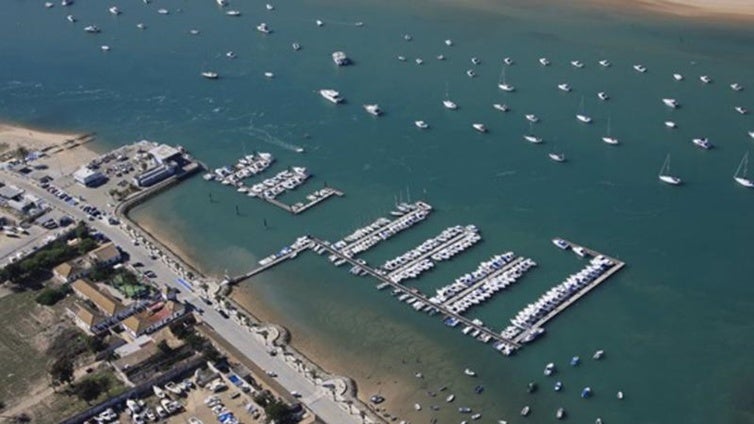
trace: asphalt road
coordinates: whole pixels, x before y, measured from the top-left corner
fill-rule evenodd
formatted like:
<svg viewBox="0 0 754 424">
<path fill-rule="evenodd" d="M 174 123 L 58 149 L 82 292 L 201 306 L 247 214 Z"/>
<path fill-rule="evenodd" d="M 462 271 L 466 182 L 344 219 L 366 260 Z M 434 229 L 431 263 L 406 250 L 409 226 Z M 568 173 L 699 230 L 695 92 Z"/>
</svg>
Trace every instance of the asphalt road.
<svg viewBox="0 0 754 424">
<path fill-rule="evenodd" d="M 225 318 L 212 308 L 204 304 L 196 294 L 192 293 L 184 286 L 177 281 L 179 277 L 169 267 L 158 260 L 152 260 L 143 245 L 134 246 L 131 237 L 117 225 L 113 226 L 102 220 L 88 221 L 88 215 L 77 206 L 71 206 L 44 190 L 16 175 L 3 171 L 4 179 L 44 199 L 54 208 L 78 220 L 83 220 L 106 236 L 123 250 L 129 253 L 131 262 L 143 262 L 144 268 L 152 270 L 157 274 L 156 282 L 176 289 L 180 292 L 179 298 L 203 309 L 202 318 L 213 330 L 261 368 L 273 372 L 277 375 L 276 380 L 289 392 L 298 392 L 301 396 L 299 400 L 325 422 L 335 424 L 361 424 L 361 418 L 357 415 L 352 415 L 338 403 L 333 400 L 331 392 L 326 388 L 318 386 L 306 378 L 285 361 L 282 355 L 271 356 L 268 352 L 269 348 L 262 340 L 235 321 Z M 101 205 L 93 205 L 102 211 L 112 212 L 112 208 Z"/>
</svg>

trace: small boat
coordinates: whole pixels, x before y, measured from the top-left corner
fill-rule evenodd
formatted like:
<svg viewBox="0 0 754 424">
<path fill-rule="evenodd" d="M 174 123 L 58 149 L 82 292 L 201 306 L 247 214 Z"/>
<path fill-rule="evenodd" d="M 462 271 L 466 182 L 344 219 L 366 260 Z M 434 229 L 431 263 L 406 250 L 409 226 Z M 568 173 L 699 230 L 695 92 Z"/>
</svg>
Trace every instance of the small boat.
<svg viewBox="0 0 754 424">
<path fill-rule="evenodd" d="M 268 72 L 264 72 L 264 76 L 269 79 L 271 79 L 275 77 L 274 73 L 272 72 L 266 71 Z"/>
<path fill-rule="evenodd" d="M 734 174 L 734 180 L 739 184 L 744 187 L 749 188 L 754 188 L 754 182 L 747 178 L 748 168 L 748 152 L 746 152 Z"/>
<path fill-rule="evenodd" d="M 603 350 L 597 350 L 593 355 L 593 359 L 598 360 L 603 358 L 605 354 L 605 351 Z M 669 165 L 669 156 L 668 154 L 667 161 Z"/>
<path fill-rule="evenodd" d="M 527 393 L 531 393 L 529 394 L 536 392 L 538 388 L 537 383 L 533 382 L 529 382 L 527 386 Z"/>
<path fill-rule="evenodd" d="M 644 73 L 648 70 L 647 69 L 644 65 L 638 64 L 634 65 L 633 64 L 633 69 L 637 71 L 637 72 Z"/>
<path fill-rule="evenodd" d="M 227 4 L 228 4 L 226 0 L 216 0 L 216 4 L 217 2 L 218 6 L 223 7 L 227 6 Z"/>
<path fill-rule="evenodd" d="M 570 361 L 570 365 L 574 366 L 578 366 L 580 363 L 580 357 L 578 356 L 573 356 Z"/>
<path fill-rule="evenodd" d="M 528 134 L 530 135 L 524 135 L 523 138 L 527 141 L 534 144 L 538 144 L 543 142 L 543 139 L 539 137 L 532 135 Z"/>
<path fill-rule="evenodd" d="M 671 108 L 675 109 L 679 107 L 681 107 L 680 106 L 679 102 L 676 99 L 672 98 L 663 98 L 662 101 L 665 105 Z"/>
<path fill-rule="evenodd" d="M 66 7 L 64 6 L 69 6 L 73 4 L 73 0 L 61 0 L 61 6 Z"/>
<path fill-rule="evenodd" d="M 358 21 L 354 23 L 354 26 L 358 27 L 362 27 L 364 26 L 364 22 L 360 21 Z"/>
<path fill-rule="evenodd" d="M 743 90 L 743 86 L 738 83 L 732 83 L 731 85 L 730 83 L 730 88 L 734 91 L 738 92 Z"/>
<path fill-rule="evenodd" d="M 137 23 L 136 27 L 139 29 L 143 30 L 146 29 L 146 25 L 142 23 Z"/>
<path fill-rule="evenodd" d="M 418 403 L 415 403 L 414 405 L 414 409 L 417 411 L 421 411 L 422 410 L 422 406 Z"/>
<path fill-rule="evenodd" d="M 486 133 L 487 131 L 487 129 L 484 124 L 480 123 L 473 123 L 472 126 L 475 130 L 481 133 Z"/>
<path fill-rule="evenodd" d="M 707 75 L 703 75 L 699 77 L 700 81 L 705 84 L 709 84 L 712 82 L 712 78 Z"/>
<path fill-rule="evenodd" d="M 667 128 L 673 129 L 677 128 L 677 124 L 673 121 L 665 121 L 665 123 L 664 123 Z"/>
<path fill-rule="evenodd" d="M 299 43 L 295 42 L 291 44 L 293 51 L 297 51 L 301 49 L 301 45 Z"/>
<path fill-rule="evenodd" d="M 319 27 L 320 27 L 324 26 L 324 22 L 321 20 L 317 19 L 315 22 L 315 24 Z"/>
<path fill-rule="evenodd" d="M 582 96 L 579 108 L 579 112 L 576 116 L 577 120 L 582 123 L 588 124 L 592 123 L 592 118 L 585 114 L 584 109 L 584 97 Z"/>
<path fill-rule="evenodd" d="M 682 81 L 684 79 L 683 75 L 678 73 L 674 73 L 673 76 L 674 80 L 677 81 Z"/>
<path fill-rule="evenodd" d="M 539 118 L 536 115 L 532 114 L 526 114 L 525 117 L 529 122 L 535 123 L 539 122 Z"/>
<path fill-rule="evenodd" d="M 569 84 L 565 83 L 558 84 L 558 89 L 565 92 L 571 92 L 572 90 Z"/>
<path fill-rule="evenodd" d="M 566 159 L 564 154 L 562 153 L 556 153 L 550 152 L 552 153 L 548 153 L 549 158 L 554 161 L 557 162 L 564 162 Z"/>
<path fill-rule="evenodd" d="M 363 107 L 367 113 L 368 113 L 374 116 L 378 116 L 382 115 L 383 111 L 380 108 L 378 104 L 364 104 Z"/>
<path fill-rule="evenodd" d="M 109 45 L 101 45 L 100 47 L 101 51 L 105 52 L 109 52 L 111 49 Z"/>
<path fill-rule="evenodd" d="M 166 397 L 167 395 L 168 394 L 164 390 L 159 387 L 155 385 L 153 385 L 152 388 L 154 393 L 158 398 L 162 399 Z"/>
<path fill-rule="evenodd" d="M 468 368 L 464 369 L 464 374 L 471 377 L 475 377 L 477 375 L 476 372 Z"/>
<path fill-rule="evenodd" d="M 497 103 L 493 104 L 493 108 L 502 112 L 507 112 L 511 109 L 505 104 L 502 104 Z"/>
<path fill-rule="evenodd" d="M 436 59 L 440 61 L 441 61 L 445 60 L 445 56 L 441 54 L 437 56 L 436 55 Z"/>
<path fill-rule="evenodd" d="M 197 29 L 193 29 L 189 30 L 189 32 L 191 35 L 199 35 L 200 33 L 201 32 Z"/>
<path fill-rule="evenodd" d="M 459 413 L 465 413 L 463 414 L 470 413 L 472 411 L 471 408 L 467 407 L 459 407 L 458 410 Z"/>
<path fill-rule="evenodd" d="M 598 417 L 595 421 L 595 424 L 603 424 L 603 423 L 602 419 Z"/>
<path fill-rule="evenodd" d="M 608 60 L 604 59 L 598 61 L 599 65 L 606 68 L 611 66 L 611 64 Z"/>
<path fill-rule="evenodd" d="M 121 14 L 121 12 L 118 8 L 117 6 L 113 6 L 108 9 L 110 13 L 116 16 Z"/>
<path fill-rule="evenodd" d="M 407 41 L 412 41 L 413 37 L 409 34 L 404 34 L 403 37 L 404 40 Z"/>
<path fill-rule="evenodd" d="M 514 63 L 513 59 L 509 57 L 505 57 L 503 60 L 503 63 L 506 65 L 510 66 L 514 64 Z"/>
<path fill-rule="evenodd" d="M 346 66 L 350 64 L 351 62 L 345 52 L 341 51 L 336 51 L 332 53 L 332 59 L 334 63 L 338 66 Z"/>
<path fill-rule="evenodd" d="M 66 18 L 69 22 L 74 23 L 77 21 L 75 17 L 72 15 L 67 15 Z"/>
<path fill-rule="evenodd" d="M 453 46 L 453 41 L 450 39 L 446 39 L 444 42 L 446 46 Z"/>
<path fill-rule="evenodd" d="M 603 91 L 604 92 L 599 92 L 598 91 L 597 96 L 601 101 L 605 101 L 609 100 L 609 96 Z"/>
<path fill-rule="evenodd" d="M 473 69 L 470 69 L 466 71 L 466 75 L 470 78 L 472 78 L 476 77 L 476 74 Z"/>
<path fill-rule="evenodd" d="M 551 62 L 546 58 L 544 57 L 538 59 L 539 63 L 543 66 L 549 66 Z"/>
<path fill-rule="evenodd" d="M 750 137 L 750 138 L 754 139 L 754 131 L 749 131 L 748 134 Z"/>
<path fill-rule="evenodd" d="M 563 385 L 561 381 L 557 381 L 554 386 L 554 390 L 557 391 L 561 391 Z"/>
<path fill-rule="evenodd" d="M 217 79 L 219 78 L 219 74 L 215 72 L 209 71 L 203 71 L 205 72 L 201 72 L 201 76 L 208 79 Z"/>
<path fill-rule="evenodd" d="M 478 386 L 475 386 L 474 391 L 476 394 L 480 394 L 484 392 L 484 386 L 480 385 L 476 385 Z"/>
<path fill-rule="evenodd" d="M 478 65 L 482 62 L 476 57 L 472 57 L 470 60 L 472 64 L 477 65 Z"/>
<path fill-rule="evenodd" d="M 95 25 L 89 25 L 84 28 L 84 31 L 88 33 L 99 33 L 102 31 Z"/>
<path fill-rule="evenodd" d="M 585 387 L 582 391 L 580 395 L 583 398 L 588 398 L 592 396 L 592 391 L 590 387 Z"/>
<path fill-rule="evenodd" d="M 734 110 L 740 114 L 744 115 L 748 114 L 748 110 L 745 108 L 741 106 L 736 106 L 735 105 Z"/>
<path fill-rule="evenodd" d="M 330 89 L 323 89 L 319 91 L 319 92 L 322 97 L 336 104 L 342 103 L 344 100 L 340 95 L 338 91 Z"/>
<path fill-rule="evenodd" d="M 531 410 L 529 406 L 528 405 L 521 409 L 521 411 L 520 414 L 525 417 L 529 415 Z"/>
<path fill-rule="evenodd" d="M 708 138 L 704 137 L 702 138 L 696 138 L 692 139 L 692 143 L 697 146 L 703 149 L 708 150 L 712 148 L 712 145 Z"/>
<path fill-rule="evenodd" d="M 234 17 L 238 17 L 241 16 L 241 12 L 237 10 L 229 10 L 224 13 L 228 16 Z"/>
<path fill-rule="evenodd" d="M 230 51 L 226 52 L 225 56 L 230 59 L 235 59 L 237 57 L 235 53 L 233 51 Z"/>
<path fill-rule="evenodd" d="M 552 238 L 552 243 L 557 247 L 564 250 L 568 249 L 570 246 L 565 240 L 558 238 L 554 238 L 553 240 Z"/>
<path fill-rule="evenodd" d="M 506 78 L 506 76 L 505 67 L 503 67 L 498 85 L 498 87 L 502 90 L 506 92 L 511 92 L 515 91 L 515 87 L 512 85 L 507 83 Z"/>
<path fill-rule="evenodd" d="M 615 145 L 619 144 L 619 140 L 616 138 L 611 136 L 611 119 L 609 116 L 608 121 L 607 128 L 607 132 L 606 136 L 602 137 L 603 142 L 607 143 L 605 144 Z"/>
<path fill-rule="evenodd" d="M 429 126 L 426 122 L 422 120 L 419 120 L 414 122 L 415 126 L 420 129 L 425 129 L 429 128 Z"/>
<path fill-rule="evenodd" d="M 168 15 L 169 13 L 169 11 L 167 9 L 161 8 L 157 10 L 157 13 L 163 15 Z"/>
<path fill-rule="evenodd" d="M 670 174 L 670 156 L 668 153 L 658 176 L 659 180 L 667 184 L 674 185 L 679 185 L 682 183 L 681 179 L 677 177 Z M 594 356 L 594 359 L 600 359 L 604 355 L 604 351 L 597 351 Z M 597 353 L 601 353 L 599 357 Z"/>
<path fill-rule="evenodd" d="M 573 60 L 570 62 L 573 67 L 580 69 L 584 67 L 584 63 L 578 60 Z"/>
<path fill-rule="evenodd" d="M 622 391 L 618 391 L 616 395 L 617 399 L 622 400 L 624 397 L 624 393 Z"/>
<path fill-rule="evenodd" d="M 423 378 L 423 374 L 421 372 L 417 372 L 415 375 L 416 378 L 421 379 Z"/>
<path fill-rule="evenodd" d="M 544 375 L 546 376 L 550 376 L 557 371 L 554 363 L 548 363 L 545 368 L 544 371 Z"/>
<path fill-rule="evenodd" d="M 397 56 L 397 59 L 400 61 L 405 62 L 406 60 L 405 56 Z"/>
<path fill-rule="evenodd" d="M 561 407 L 557 409 L 556 413 L 556 417 L 558 420 L 562 420 L 565 417 L 566 413 L 564 409 L 564 408 Z"/>
<path fill-rule="evenodd" d="M 455 395 L 453 394 L 451 394 L 446 397 L 446 402 L 449 403 L 453 402 L 455 398 Z"/>
<path fill-rule="evenodd" d="M 423 63 L 423 59 L 419 58 L 417 58 L 416 57 L 415 62 L 418 65 L 422 65 Z"/>
<path fill-rule="evenodd" d="M 482 414 L 480 413 L 476 413 L 472 415 L 469 417 L 473 420 L 477 420 L 481 418 Z"/>
<path fill-rule="evenodd" d="M 265 6 L 266 10 L 270 11 L 274 10 L 274 6 L 271 4 L 267 3 Z"/>
<path fill-rule="evenodd" d="M 269 27 L 266 23 L 263 22 L 256 26 L 257 31 L 258 31 L 264 34 L 268 34 L 272 32 L 271 31 Z"/>
</svg>

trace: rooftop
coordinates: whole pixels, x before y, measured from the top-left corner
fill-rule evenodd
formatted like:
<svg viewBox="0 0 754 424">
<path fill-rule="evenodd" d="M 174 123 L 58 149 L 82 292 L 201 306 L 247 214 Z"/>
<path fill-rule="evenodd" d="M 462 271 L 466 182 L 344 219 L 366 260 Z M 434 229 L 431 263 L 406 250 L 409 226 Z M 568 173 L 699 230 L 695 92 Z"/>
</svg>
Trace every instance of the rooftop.
<svg viewBox="0 0 754 424">
<path fill-rule="evenodd" d="M 95 286 L 83 280 L 80 279 L 71 284 L 71 288 L 81 296 L 86 298 L 93 302 L 99 309 L 110 315 L 114 315 L 122 306 L 119 301 L 108 294 L 101 291 Z"/>
</svg>

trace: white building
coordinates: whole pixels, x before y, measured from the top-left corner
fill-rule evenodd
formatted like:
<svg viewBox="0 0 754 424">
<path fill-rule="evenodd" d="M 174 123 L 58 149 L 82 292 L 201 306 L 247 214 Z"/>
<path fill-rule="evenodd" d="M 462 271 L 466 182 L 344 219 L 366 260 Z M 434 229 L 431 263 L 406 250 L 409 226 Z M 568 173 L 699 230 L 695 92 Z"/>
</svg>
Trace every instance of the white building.
<svg viewBox="0 0 754 424">
<path fill-rule="evenodd" d="M 75 181 L 85 186 L 91 186 L 96 184 L 106 179 L 106 178 L 101 172 L 91 169 L 87 167 L 82 167 L 75 171 L 73 175 Z"/>
</svg>

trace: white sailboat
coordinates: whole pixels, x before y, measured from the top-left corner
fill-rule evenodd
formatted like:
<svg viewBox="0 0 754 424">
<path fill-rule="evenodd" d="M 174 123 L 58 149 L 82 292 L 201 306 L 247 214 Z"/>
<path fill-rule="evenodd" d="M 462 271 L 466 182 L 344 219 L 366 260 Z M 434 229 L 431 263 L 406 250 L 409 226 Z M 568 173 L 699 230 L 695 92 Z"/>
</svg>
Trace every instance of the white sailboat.
<svg viewBox="0 0 754 424">
<path fill-rule="evenodd" d="M 513 85 L 506 83 L 506 78 L 505 67 L 503 67 L 501 73 L 501 78 L 499 83 L 498 86 L 501 90 L 508 92 L 512 92 L 516 89 Z"/>
<path fill-rule="evenodd" d="M 742 186 L 748 188 L 754 188 L 754 183 L 747 177 L 748 169 L 748 157 L 749 153 L 747 151 L 743 157 L 733 177 L 736 182 Z"/>
<path fill-rule="evenodd" d="M 611 136 L 611 119 L 612 118 L 608 117 L 607 129 L 607 133 L 606 136 L 602 137 L 602 140 L 606 143 L 611 145 L 615 145 L 619 144 L 619 140 L 616 138 Z"/>
<path fill-rule="evenodd" d="M 668 154 L 658 175 L 658 179 L 662 182 L 672 185 L 680 185 L 683 181 L 679 178 L 670 174 L 670 154 Z"/>
<path fill-rule="evenodd" d="M 563 162 L 566 160 L 565 155 L 564 153 L 560 153 L 550 152 L 552 153 L 548 153 L 549 158 L 554 161 L 557 162 Z"/>
<path fill-rule="evenodd" d="M 533 134 L 532 128 L 533 122 L 529 121 L 529 133 L 524 135 L 523 138 L 527 141 L 531 143 L 536 144 L 542 143 L 543 139 L 534 135 Z"/>
<path fill-rule="evenodd" d="M 446 83 L 446 88 L 445 99 L 443 100 L 443 104 L 445 108 L 451 110 L 455 110 L 458 108 L 457 104 L 450 100 L 449 98 L 449 94 L 448 89 Z"/>
<path fill-rule="evenodd" d="M 576 116 L 577 120 L 583 123 L 588 124 L 592 123 L 592 118 L 585 114 L 584 109 L 584 98 L 582 95 L 579 108 L 579 112 Z"/>
</svg>

